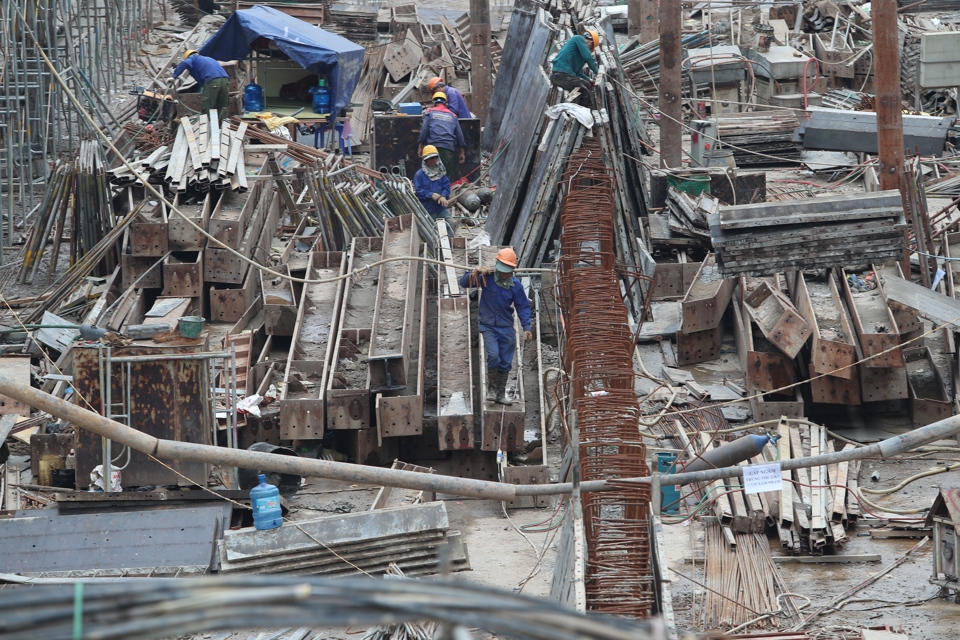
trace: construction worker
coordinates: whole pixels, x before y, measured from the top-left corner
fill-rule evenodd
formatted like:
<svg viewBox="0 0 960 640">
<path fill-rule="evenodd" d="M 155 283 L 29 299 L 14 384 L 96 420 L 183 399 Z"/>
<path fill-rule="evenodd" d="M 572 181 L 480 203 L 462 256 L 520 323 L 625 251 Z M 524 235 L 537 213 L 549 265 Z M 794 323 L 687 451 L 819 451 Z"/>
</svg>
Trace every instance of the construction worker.
<svg viewBox="0 0 960 640">
<path fill-rule="evenodd" d="M 435 77 L 430 79 L 427 86 L 430 93 L 442 92 L 446 95 L 448 108 L 460 119 L 473 117 L 461 93 L 456 89 L 446 85 L 444 81 L 439 77 Z"/>
<path fill-rule="evenodd" d="M 419 140 L 418 154 L 422 157 L 425 145 L 431 145 L 437 148 L 440 159 L 447 171 L 453 171 L 455 166 L 454 159 L 455 150 L 459 150 L 459 164 L 465 163 L 465 140 L 457 116 L 448 108 L 446 94 L 438 91 L 432 96 L 435 106 L 427 111 L 423 119 Z"/>
<path fill-rule="evenodd" d="M 460 285 L 467 288 L 474 287 L 481 289 L 479 308 L 479 332 L 483 335 L 487 366 L 487 400 L 506 405 L 513 404 L 506 395 L 506 382 L 511 369 L 515 350 L 514 309 L 524 330 L 524 342 L 532 340 L 531 325 L 531 309 L 522 285 L 513 275 L 517 262 L 517 256 L 512 248 L 504 248 L 499 251 L 496 257 L 495 268 L 478 267 L 460 277 Z"/>
<path fill-rule="evenodd" d="M 451 183 L 446 174 L 445 166 L 439 156 L 438 149 L 432 145 L 426 145 L 421 149 L 422 165 L 413 178 L 416 195 L 427 211 L 435 221 L 444 220 L 450 237 L 455 233 L 449 221 L 450 214 L 447 207 L 451 189 Z"/>
<path fill-rule="evenodd" d="M 593 51 L 600 44 L 599 32 L 588 30 L 581 36 L 576 36 L 567 41 L 557 54 L 552 65 L 551 81 L 553 85 L 569 91 L 579 87 L 586 102 L 585 106 L 596 108 L 593 91 L 593 83 L 590 77 L 583 72 L 583 67 L 585 63 L 595 75 L 598 71 L 598 66 L 593 56 Z"/>
<path fill-rule="evenodd" d="M 216 59 L 200 55 L 197 51 L 192 49 L 185 52 L 183 61 L 175 68 L 170 84 L 184 72 L 188 71 L 197 82 L 201 90 L 201 113 L 205 115 L 212 109 L 217 108 L 220 122 L 226 118 L 229 98 L 229 80 L 226 72 Z"/>
</svg>

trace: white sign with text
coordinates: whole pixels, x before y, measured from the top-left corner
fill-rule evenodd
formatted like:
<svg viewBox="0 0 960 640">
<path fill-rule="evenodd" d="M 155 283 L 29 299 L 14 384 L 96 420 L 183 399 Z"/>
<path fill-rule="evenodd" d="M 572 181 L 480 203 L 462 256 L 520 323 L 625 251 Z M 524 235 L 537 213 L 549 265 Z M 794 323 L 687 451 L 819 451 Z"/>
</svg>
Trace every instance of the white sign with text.
<svg viewBox="0 0 960 640">
<path fill-rule="evenodd" d="M 781 468 L 780 463 L 770 463 L 772 464 L 753 465 L 743 467 L 743 477 L 745 492 L 747 494 L 754 494 L 769 491 L 779 491 L 783 488 Z"/>
</svg>

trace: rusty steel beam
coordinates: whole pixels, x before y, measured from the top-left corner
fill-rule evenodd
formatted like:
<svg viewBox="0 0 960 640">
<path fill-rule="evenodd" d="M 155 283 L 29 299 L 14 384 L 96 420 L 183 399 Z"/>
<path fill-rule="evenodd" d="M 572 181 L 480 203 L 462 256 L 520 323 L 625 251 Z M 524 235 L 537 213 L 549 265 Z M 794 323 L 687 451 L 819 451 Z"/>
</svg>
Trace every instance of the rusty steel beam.
<svg viewBox="0 0 960 640">
<path fill-rule="evenodd" d="M 331 429 L 368 429 L 372 426 L 369 370 L 364 359 L 369 345 L 375 301 L 377 271 L 365 270 L 346 281 L 334 352 L 332 373 L 327 384 L 326 401 L 327 427 Z M 346 272 L 363 268 L 379 260 L 383 246 L 383 238 L 353 238 Z"/>
<path fill-rule="evenodd" d="M 863 356 L 871 358 L 864 363 L 865 368 L 871 369 L 888 368 L 901 368 L 905 366 L 901 348 L 897 348 L 900 343 L 899 329 L 882 291 L 879 287 L 872 293 L 854 295 L 851 290 L 844 270 L 840 268 L 839 272 L 844 295 L 850 312 Z"/>
<path fill-rule="evenodd" d="M 759 285 L 743 299 L 744 309 L 758 326 L 766 338 L 790 358 L 796 357 L 800 350 L 811 336 L 812 331 L 809 325 L 800 314 L 786 295 L 771 286 L 765 281 L 761 281 Z"/>
<path fill-rule="evenodd" d="M 394 438 L 402 436 L 420 436 L 423 432 L 427 313 L 427 279 L 428 269 L 420 263 L 414 261 L 411 265 L 415 280 L 411 308 L 414 313 L 410 325 L 411 338 L 409 347 L 412 357 L 403 360 L 407 368 L 405 389 L 377 393 L 374 400 L 379 444 L 383 444 L 385 438 Z"/>
<path fill-rule="evenodd" d="M 716 265 L 716 255 L 710 252 L 703 260 L 681 303 L 681 331 L 688 334 L 718 328 L 731 298 L 735 282 L 734 278 L 722 278 Z"/>
<path fill-rule="evenodd" d="M 734 327 L 735 339 L 740 361 L 745 374 L 747 391 L 770 391 L 791 385 L 796 381 L 792 359 L 779 352 L 755 349 L 752 320 L 749 315 L 741 311 L 739 303 L 735 301 L 733 305 Z"/>
<path fill-rule="evenodd" d="M 404 389 L 407 385 L 409 346 L 412 340 L 413 320 L 416 307 L 417 278 L 418 272 L 417 263 L 405 260 L 380 264 L 368 356 L 370 375 L 370 389 L 374 392 L 392 391 Z M 383 241 L 382 260 L 419 255 L 419 236 L 415 218 L 409 214 L 386 219 Z"/>
<path fill-rule="evenodd" d="M 344 286 L 344 280 L 304 286 L 283 379 L 284 383 L 279 402 L 280 418 L 280 434 L 283 439 L 318 439 L 323 437 L 325 424 L 325 393 L 333 365 L 332 357 Z M 307 273 L 311 280 L 329 280 L 343 273 L 346 267 L 346 254 L 341 252 L 311 252 Z"/>
<path fill-rule="evenodd" d="M 438 324 L 437 405 L 439 448 L 443 450 L 470 449 L 474 448 L 473 417 L 473 391 L 470 310 L 469 299 L 465 296 L 438 298 Z"/>
<path fill-rule="evenodd" d="M 486 123 L 489 112 L 490 98 L 492 91 L 492 64 L 490 44 L 491 36 L 489 0 L 470 0 L 470 21 L 471 43 L 470 51 L 471 63 L 471 110 L 480 120 L 482 125 Z"/>
<path fill-rule="evenodd" d="M 682 160 L 682 85 L 681 42 L 682 14 L 680 2 L 662 2 L 660 8 L 660 86 L 658 107 L 660 112 L 660 151 L 662 168 L 680 168 Z"/>
</svg>

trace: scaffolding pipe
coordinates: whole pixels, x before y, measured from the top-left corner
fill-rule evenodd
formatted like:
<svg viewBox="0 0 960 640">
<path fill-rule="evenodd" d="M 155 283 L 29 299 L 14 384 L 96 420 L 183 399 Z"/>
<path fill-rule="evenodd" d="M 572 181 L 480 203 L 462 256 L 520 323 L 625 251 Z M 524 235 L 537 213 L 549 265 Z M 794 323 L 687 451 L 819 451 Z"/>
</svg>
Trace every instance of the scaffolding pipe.
<svg viewBox="0 0 960 640">
<path fill-rule="evenodd" d="M 571 494 L 574 489 L 574 483 L 559 483 L 544 485 L 515 485 L 321 460 L 309 459 L 213 446 L 162 440 L 41 391 L 13 381 L 0 374 L 0 393 L 91 432 L 160 459 L 189 461 L 340 480 L 377 486 L 387 486 L 508 502 L 520 496 Z M 780 461 L 783 470 L 814 467 L 877 456 L 886 459 L 932 442 L 951 437 L 960 431 L 960 416 L 955 416 L 871 445 L 835 453 Z M 696 472 L 672 474 L 669 483 L 682 485 L 741 476 L 743 467 L 735 466 Z M 652 477 L 580 482 L 576 488 L 581 492 L 621 490 L 625 484 L 651 484 Z"/>
</svg>

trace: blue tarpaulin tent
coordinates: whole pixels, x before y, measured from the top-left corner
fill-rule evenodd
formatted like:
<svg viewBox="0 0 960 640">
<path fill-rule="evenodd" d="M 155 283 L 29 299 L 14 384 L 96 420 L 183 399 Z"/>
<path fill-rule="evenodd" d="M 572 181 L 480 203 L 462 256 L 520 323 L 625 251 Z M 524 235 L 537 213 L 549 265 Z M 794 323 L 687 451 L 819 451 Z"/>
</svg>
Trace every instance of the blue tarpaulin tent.
<svg viewBox="0 0 960 640">
<path fill-rule="evenodd" d="M 217 33 L 212 36 L 199 50 L 200 54 L 222 61 L 245 59 L 251 52 L 251 44 L 259 37 L 270 39 L 285 55 L 308 71 L 326 76 L 329 80 L 331 95 L 331 113 L 336 114 L 348 104 L 361 74 L 364 58 L 364 48 L 342 37 L 285 14 L 273 8 L 258 5 L 248 9 L 234 12 Z"/>
</svg>

